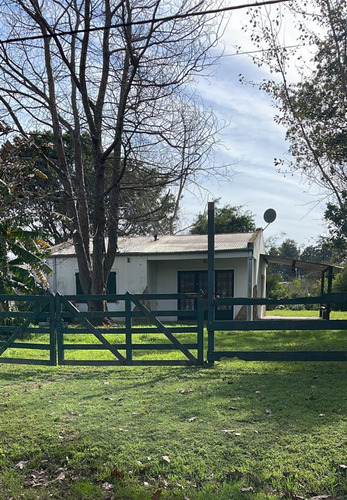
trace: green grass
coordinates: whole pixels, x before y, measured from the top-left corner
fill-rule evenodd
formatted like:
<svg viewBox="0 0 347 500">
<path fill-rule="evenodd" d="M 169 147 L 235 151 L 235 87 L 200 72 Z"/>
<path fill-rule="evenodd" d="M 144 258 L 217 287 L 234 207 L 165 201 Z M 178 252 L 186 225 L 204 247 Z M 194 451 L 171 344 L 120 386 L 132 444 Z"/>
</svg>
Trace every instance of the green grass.
<svg viewBox="0 0 347 500">
<path fill-rule="evenodd" d="M 346 332 L 342 330 L 320 330 L 284 331 L 221 331 L 215 333 L 215 350 L 221 350 L 240 351 L 245 350 L 252 351 L 256 350 L 260 351 L 264 350 L 279 351 L 307 350 L 336 351 L 346 350 Z M 115 359 L 113 354 L 108 350 L 97 350 L 101 343 L 93 334 L 64 334 L 64 342 L 71 345 L 83 343 L 95 345 L 95 350 L 65 350 L 65 360 L 82 360 L 97 359 L 105 361 L 111 361 Z M 185 356 L 180 351 L 174 350 L 159 351 L 155 350 L 133 350 L 133 360 L 159 359 L 184 360 Z M 44 359 L 49 360 L 49 351 L 9 348 L 6 352 L 6 357 L 15 357 Z M 133 342 L 139 344 L 170 343 L 164 334 L 143 333 L 139 325 L 139 333 L 133 334 Z M 275 313 L 284 317 L 296 316 L 305 317 L 317 317 L 317 311 L 304 311 L 276 310 Z M 105 327 L 102 334 L 110 343 L 119 343 L 125 345 L 125 334 L 110 334 Z M 179 333 L 175 335 L 180 342 L 187 343 L 197 343 L 196 333 Z M 31 342 L 49 344 L 49 336 L 45 334 L 34 334 L 26 341 Z M 332 319 L 347 319 L 347 312 L 332 312 Z M 207 333 L 205 328 L 204 340 L 205 350 L 207 346 Z M 125 356 L 125 349 L 120 349 L 120 353 Z M 75 326 L 71 324 L 71 333 Z M 197 355 L 196 351 L 192 350 L 193 355 Z M 320 325 L 318 319 L 317 329 Z"/>
<path fill-rule="evenodd" d="M 6 500 L 14 499 L 139 500 L 153 499 L 230 500 L 283 500 L 328 495 L 337 500 L 347 498 L 346 443 L 346 363 L 260 363 L 231 360 L 216 363 L 214 367 L 114 367 L 110 368 L 62 367 L 39 367 L 16 365 L 0 365 L 0 498 Z M 346 342 L 342 331 L 303 332 L 217 332 L 216 347 L 241 350 L 272 349 L 345 349 Z M 70 352 L 69 356 L 90 359 L 95 355 L 107 358 L 110 354 L 104 351 Z M 158 336 L 138 334 L 137 342 L 158 341 Z M 143 351 L 138 356 L 154 359 L 164 354 Z M 165 351 L 165 358 L 183 357 L 175 352 Z M 82 336 L 71 335 L 69 342 L 80 342 Z M 26 350 L 12 349 L 12 354 L 23 356 Z M 94 336 L 87 336 L 88 343 L 96 340 Z M 193 336 L 188 334 L 185 341 L 194 341 Z"/>
<path fill-rule="evenodd" d="M 319 318 L 319 310 L 301 310 L 279 309 L 275 309 L 273 310 L 267 311 L 266 315 L 269 316 L 293 317 L 306 317 Z M 347 312 L 343 311 L 331 311 L 330 318 L 331 320 L 340 319 L 347 319 Z"/>
</svg>

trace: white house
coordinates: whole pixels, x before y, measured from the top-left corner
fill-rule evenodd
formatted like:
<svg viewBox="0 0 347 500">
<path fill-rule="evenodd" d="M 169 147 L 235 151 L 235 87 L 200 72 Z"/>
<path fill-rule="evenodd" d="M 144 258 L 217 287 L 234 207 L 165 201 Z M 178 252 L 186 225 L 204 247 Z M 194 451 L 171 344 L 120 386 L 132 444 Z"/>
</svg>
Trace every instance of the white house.
<svg viewBox="0 0 347 500">
<path fill-rule="evenodd" d="M 158 293 L 196 292 L 200 290 L 207 292 L 207 252 L 208 244 L 207 235 L 162 235 L 153 237 L 146 236 L 121 238 L 118 243 L 118 250 L 108 284 L 108 293 L 124 294 L 128 291 L 133 294 Z M 258 229 L 253 233 L 219 234 L 215 236 L 215 280 L 216 294 L 222 297 L 265 297 L 266 273 L 266 263 L 260 256 L 264 253 L 263 230 Z M 72 295 L 82 293 L 79 281 L 77 261 L 72 243 L 66 242 L 52 248 L 48 262 L 54 272 L 49 278 L 51 292 Z M 237 306 L 225 308 L 217 313 L 221 319 L 245 317 L 244 308 Z M 182 301 L 166 301 L 165 310 L 174 309 L 175 305 L 184 310 L 194 307 L 194 299 Z M 151 301 L 151 310 L 160 310 L 160 305 Z M 114 302 L 108 309 L 116 310 L 122 306 Z M 263 312 L 260 306 L 257 310 L 258 317 Z"/>
</svg>

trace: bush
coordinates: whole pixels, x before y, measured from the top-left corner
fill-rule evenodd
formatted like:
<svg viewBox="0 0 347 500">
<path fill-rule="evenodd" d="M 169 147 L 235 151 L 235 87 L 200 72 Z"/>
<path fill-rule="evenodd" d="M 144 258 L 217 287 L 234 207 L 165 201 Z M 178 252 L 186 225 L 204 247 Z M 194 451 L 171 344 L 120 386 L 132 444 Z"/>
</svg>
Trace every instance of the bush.
<svg viewBox="0 0 347 500">
<path fill-rule="evenodd" d="M 347 293 L 347 266 L 345 266 L 343 270 L 339 273 L 336 276 L 333 282 L 333 284 L 332 291 L 336 293 Z M 336 304 L 332 305 L 334 310 L 346 311 L 347 309 L 347 300 L 346 303 Z"/>
</svg>

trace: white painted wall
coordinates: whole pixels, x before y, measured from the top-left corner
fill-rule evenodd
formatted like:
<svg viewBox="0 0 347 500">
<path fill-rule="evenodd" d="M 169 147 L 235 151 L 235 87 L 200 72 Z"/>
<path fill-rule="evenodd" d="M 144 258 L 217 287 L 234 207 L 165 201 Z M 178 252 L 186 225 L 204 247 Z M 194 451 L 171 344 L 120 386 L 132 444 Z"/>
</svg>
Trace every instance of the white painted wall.
<svg viewBox="0 0 347 500">
<path fill-rule="evenodd" d="M 148 288 L 149 293 L 177 293 L 178 289 L 178 283 L 177 279 L 179 271 L 192 270 L 194 271 L 207 270 L 207 264 L 206 259 L 200 259 L 196 258 L 187 260 L 162 260 L 156 263 L 156 280 L 154 284 Z M 215 266 L 216 270 L 234 270 L 234 297 L 247 297 L 247 261 L 246 257 L 240 258 L 219 258 L 216 255 Z M 177 300 L 169 300 L 164 302 L 152 301 L 152 310 L 169 309 L 173 310 L 177 308 Z M 240 306 L 235 306 L 234 311 L 235 316 L 238 313 Z"/>
<path fill-rule="evenodd" d="M 117 275 L 116 282 L 117 294 L 123 294 L 128 291 L 135 294 L 150 293 L 177 293 L 178 289 L 177 277 L 178 271 L 191 270 L 207 270 L 207 254 L 192 254 L 179 255 L 145 255 L 133 256 L 117 255 L 112 269 Z M 48 259 L 48 264 L 55 270 L 54 274 L 48 277 L 51 293 L 59 292 L 64 295 L 72 295 L 76 294 L 75 281 L 75 275 L 78 271 L 77 260 L 74 256 L 53 256 Z M 247 297 L 247 288 L 248 272 L 247 268 L 248 250 L 224 253 L 222 256 L 216 252 L 215 259 L 215 270 L 234 270 L 234 297 Z M 262 232 L 260 232 L 254 243 L 253 278 L 253 286 L 258 285 L 258 296 L 261 296 L 262 284 L 261 275 L 265 273 L 265 265 L 260 263 L 259 253 L 264 251 Z M 151 301 L 152 310 L 177 309 L 177 301 L 171 300 L 163 302 Z M 109 304 L 109 310 L 123 310 L 124 302 Z M 238 313 L 240 306 L 235 306 L 234 315 Z M 84 303 L 80 309 L 86 308 Z"/>
</svg>

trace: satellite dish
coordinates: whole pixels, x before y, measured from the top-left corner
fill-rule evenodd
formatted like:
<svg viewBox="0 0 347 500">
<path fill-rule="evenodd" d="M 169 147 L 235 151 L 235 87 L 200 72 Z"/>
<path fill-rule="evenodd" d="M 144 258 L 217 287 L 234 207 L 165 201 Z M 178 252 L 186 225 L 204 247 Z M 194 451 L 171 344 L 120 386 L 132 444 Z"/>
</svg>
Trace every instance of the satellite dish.
<svg viewBox="0 0 347 500">
<path fill-rule="evenodd" d="M 263 216 L 264 220 L 267 224 L 274 222 L 277 216 L 276 212 L 274 209 L 270 208 L 265 211 Z"/>
</svg>

